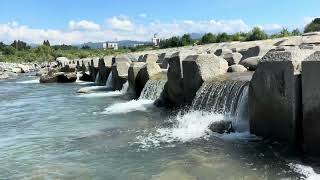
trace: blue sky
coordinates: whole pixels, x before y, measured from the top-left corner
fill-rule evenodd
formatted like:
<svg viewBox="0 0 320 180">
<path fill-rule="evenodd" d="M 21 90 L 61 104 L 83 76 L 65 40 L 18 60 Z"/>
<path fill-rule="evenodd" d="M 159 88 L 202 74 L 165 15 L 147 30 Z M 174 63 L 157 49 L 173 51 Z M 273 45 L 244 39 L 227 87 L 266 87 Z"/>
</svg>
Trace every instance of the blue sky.
<svg viewBox="0 0 320 180">
<path fill-rule="evenodd" d="M 174 35 L 180 35 L 184 33 L 195 33 L 211 32 L 215 33 L 225 31 L 231 33 L 239 31 L 247 31 L 255 26 L 259 26 L 267 31 L 276 31 L 284 27 L 291 29 L 294 28 L 301 28 L 313 18 L 319 16 L 320 0 L 314 0 L 224 0 L 181 0 L 177 1 L 169 0 L 86 0 L 30 0 L 26 1 L 18 0 L 1 0 L 0 5 L 0 41 L 9 42 L 15 39 L 21 39 L 31 43 L 38 43 L 42 41 L 46 38 L 55 44 L 63 43 L 72 44 L 90 41 L 99 41 L 131 39 L 138 40 L 149 40 L 153 33 L 159 33 L 160 36 L 167 37 Z"/>
</svg>

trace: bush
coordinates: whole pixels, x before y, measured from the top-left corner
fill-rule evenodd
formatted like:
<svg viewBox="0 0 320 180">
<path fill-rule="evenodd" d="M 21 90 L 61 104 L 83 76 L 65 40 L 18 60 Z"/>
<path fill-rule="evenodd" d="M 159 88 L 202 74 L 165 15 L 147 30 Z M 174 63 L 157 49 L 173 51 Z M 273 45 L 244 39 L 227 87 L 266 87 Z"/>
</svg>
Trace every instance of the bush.
<svg viewBox="0 0 320 180">
<path fill-rule="evenodd" d="M 268 37 L 268 35 L 262 30 L 258 27 L 254 27 L 252 31 L 248 33 L 246 40 L 248 41 L 263 40 L 267 39 Z"/>
<path fill-rule="evenodd" d="M 312 32 L 320 31 L 320 18 L 315 18 L 312 22 L 305 27 L 304 31 L 305 33 Z"/>
<path fill-rule="evenodd" d="M 215 43 L 217 39 L 216 36 L 211 33 L 207 33 L 203 35 L 200 41 L 201 44 Z"/>
</svg>

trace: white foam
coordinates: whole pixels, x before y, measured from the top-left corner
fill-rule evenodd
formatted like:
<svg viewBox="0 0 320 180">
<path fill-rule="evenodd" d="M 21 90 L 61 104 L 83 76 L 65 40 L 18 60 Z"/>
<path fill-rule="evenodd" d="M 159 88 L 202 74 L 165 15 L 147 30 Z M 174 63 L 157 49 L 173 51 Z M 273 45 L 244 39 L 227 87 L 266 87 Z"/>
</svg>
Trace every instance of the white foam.
<svg viewBox="0 0 320 180">
<path fill-rule="evenodd" d="M 124 94 L 119 91 L 111 91 L 107 92 L 95 92 L 89 93 L 79 94 L 78 97 L 89 98 L 104 97 L 113 97 L 122 96 L 120 95 Z"/>
<path fill-rule="evenodd" d="M 220 114 L 215 114 L 207 112 L 197 111 L 193 111 L 183 115 L 179 114 L 174 118 L 168 120 L 173 123 L 173 127 L 166 128 L 162 128 L 158 129 L 155 133 L 151 133 L 146 137 L 141 137 L 143 136 L 138 137 L 139 142 L 143 147 L 154 146 L 158 146 L 162 143 L 184 142 L 188 142 L 197 139 L 202 138 L 206 139 L 210 136 L 211 132 L 208 126 L 214 122 L 223 120 L 224 116 Z"/>
<path fill-rule="evenodd" d="M 35 84 L 40 82 L 39 79 L 34 79 L 32 80 L 22 81 L 16 83 L 25 84 Z"/>
<path fill-rule="evenodd" d="M 102 113 L 103 114 L 120 114 L 137 111 L 145 111 L 149 108 L 154 106 L 153 105 L 154 101 L 152 100 L 130 100 L 132 101 L 121 103 L 117 103 L 110 106 L 106 108 L 105 109 Z"/>
<path fill-rule="evenodd" d="M 300 177 L 300 179 L 312 180 L 316 180 L 320 179 L 320 174 L 318 174 L 314 171 L 312 167 L 299 164 L 295 164 L 291 163 L 290 162 L 289 167 L 292 169 L 296 172 L 303 175 L 304 176 L 306 177 Z"/>
</svg>

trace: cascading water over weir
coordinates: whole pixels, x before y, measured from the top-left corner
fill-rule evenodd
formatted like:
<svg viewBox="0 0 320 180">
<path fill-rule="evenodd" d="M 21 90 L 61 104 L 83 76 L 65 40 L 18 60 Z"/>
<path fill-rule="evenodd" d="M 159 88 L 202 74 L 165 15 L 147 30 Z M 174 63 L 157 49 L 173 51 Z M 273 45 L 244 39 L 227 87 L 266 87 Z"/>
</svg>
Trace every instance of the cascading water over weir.
<svg viewBox="0 0 320 180">
<path fill-rule="evenodd" d="M 248 88 L 249 82 L 245 81 L 225 80 L 227 81 L 218 81 L 204 82 L 200 89 L 199 89 L 193 102 L 191 109 L 198 111 L 204 111 L 217 114 L 221 114 L 225 116 L 225 120 L 231 121 L 234 127 L 238 131 L 248 131 L 248 98 Z"/>
</svg>

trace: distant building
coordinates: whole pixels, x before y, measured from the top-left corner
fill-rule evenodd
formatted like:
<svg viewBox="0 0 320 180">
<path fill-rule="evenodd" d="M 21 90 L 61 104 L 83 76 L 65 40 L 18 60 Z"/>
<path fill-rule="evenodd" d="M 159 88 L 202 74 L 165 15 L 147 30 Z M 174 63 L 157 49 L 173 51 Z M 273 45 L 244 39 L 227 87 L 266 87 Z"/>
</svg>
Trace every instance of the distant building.
<svg viewBox="0 0 320 180">
<path fill-rule="evenodd" d="M 118 48 L 118 43 L 114 42 L 105 42 L 107 43 L 103 43 L 103 49 L 111 49 L 118 50 L 119 46 Z"/>
<path fill-rule="evenodd" d="M 154 37 L 152 38 L 152 42 L 154 46 L 159 46 L 161 40 L 160 39 L 158 36 L 158 34 L 154 34 Z"/>
</svg>

